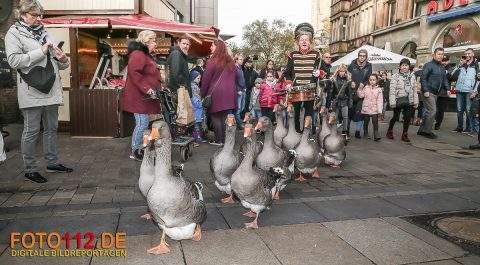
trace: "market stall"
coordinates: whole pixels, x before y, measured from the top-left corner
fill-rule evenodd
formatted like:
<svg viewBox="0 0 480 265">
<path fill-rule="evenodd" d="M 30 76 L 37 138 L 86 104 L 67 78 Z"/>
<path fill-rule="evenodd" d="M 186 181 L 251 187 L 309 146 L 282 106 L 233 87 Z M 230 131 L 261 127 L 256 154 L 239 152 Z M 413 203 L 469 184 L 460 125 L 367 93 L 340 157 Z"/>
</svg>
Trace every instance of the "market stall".
<svg viewBox="0 0 480 265">
<path fill-rule="evenodd" d="M 156 60 L 165 83 L 168 87 L 168 67 L 166 63 L 170 48 L 174 43 L 175 37 L 186 33 L 191 38 L 191 47 L 189 55 L 193 58 L 209 55 L 211 43 L 217 38 L 219 31 L 214 28 L 207 28 L 154 18 L 143 14 L 134 14 L 136 15 L 91 17 L 66 16 L 43 19 L 46 28 L 67 30 L 65 45 L 68 49 L 71 61 L 69 89 L 66 93 L 66 109 L 69 127 L 70 135 L 75 136 L 121 137 L 130 135 L 134 123 L 132 114 L 120 112 L 122 87 L 122 82 L 111 83 L 111 79 L 120 81 L 125 78 L 128 59 L 127 54 L 128 40 L 136 38 L 137 33 L 143 30 L 151 30 L 157 33 L 157 46 L 153 55 Z"/>
</svg>

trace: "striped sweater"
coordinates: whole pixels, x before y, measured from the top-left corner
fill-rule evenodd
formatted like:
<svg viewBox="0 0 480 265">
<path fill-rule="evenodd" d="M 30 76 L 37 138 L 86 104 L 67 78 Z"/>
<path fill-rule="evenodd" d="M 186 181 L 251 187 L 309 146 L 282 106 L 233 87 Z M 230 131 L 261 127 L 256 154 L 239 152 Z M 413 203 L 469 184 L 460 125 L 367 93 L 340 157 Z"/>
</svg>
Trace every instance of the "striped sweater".
<svg viewBox="0 0 480 265">
<path fill-rule="evenodd" d="M 288 52 L 288 61 L 287 66 L 285 72 L 285 76 L 286 80 L 295 80 L 293 84 L 294 86 L 312 83 L 317 83 L 317 78 L 313 76 L 312 72 L 319 67 L 320 60 L 320 53 L 317 51 L 311 50 L 307 53 L 302 53 L 299 51 Z"/>
</svg>

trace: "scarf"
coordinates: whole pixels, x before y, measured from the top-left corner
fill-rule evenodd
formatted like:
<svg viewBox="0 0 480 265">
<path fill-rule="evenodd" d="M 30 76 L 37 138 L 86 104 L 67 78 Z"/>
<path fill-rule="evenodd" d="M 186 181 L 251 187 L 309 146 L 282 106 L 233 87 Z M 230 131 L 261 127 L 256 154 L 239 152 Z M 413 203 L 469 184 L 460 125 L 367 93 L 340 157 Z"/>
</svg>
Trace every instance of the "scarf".
<svg viewBox="0 0 480 265">
<path fill-rule="evenodd" d="M 43 44 L 45 43 L 41 40 L 41 38 L 44 28 L 44 26 L 45 25 L 41 24 L 35 27 L 32 27 L 23 21 L 19 19 L 18 24 L 21 26 L 31 33 L 36 40 Z"/>
<path fill-rule="evenodd" d="M 268 85 L 272 88 L 274 88 L 274 87 L 276 84 L 276 80 L 275 79 L 271 82 L 270 82 L 267 80 L 265 81 L 267 85 Z"/>
<path fill-rule="evenodd" d="M 362 63 L 361 64 L 357 58 L 357 64 L 359 67 L 360 68 L 364 68 L 366 66 L 367 60 L 367 59 Z"/>
<path fill-rule="evenodd" d="M 405 73 L 399 72 L 400 76 L 404 79 L 404 89 L 407 94 L 410 94 L 411 90 L 412 91 L 411 74 L 409 71 Z"/>
</svg>

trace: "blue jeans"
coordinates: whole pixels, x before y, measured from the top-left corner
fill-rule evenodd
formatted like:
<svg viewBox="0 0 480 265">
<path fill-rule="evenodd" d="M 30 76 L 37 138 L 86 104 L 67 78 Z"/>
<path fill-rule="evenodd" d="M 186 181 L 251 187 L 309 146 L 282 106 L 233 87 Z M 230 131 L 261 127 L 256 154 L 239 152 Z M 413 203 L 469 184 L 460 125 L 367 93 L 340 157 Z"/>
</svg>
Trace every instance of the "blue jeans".
<svg viewBox="0 0 480 265">
<path fill-rule="evenodd" d="M 479 117 L 477 117 L 473 116 L 472 119 L 472 132 L 477 133 L 479 133 L 480 127 L 480 121 Z"/>
<path fill-rule="evenodd" d="M 149 114 L 144 114 L 134 113 L 135 121 L 135 126 L 134 130 L 132 134 L 132 141 L 131 145 L 132 151 L 134 151 L 142 147 L 143 141 L 143 135 L 144 131 L 148 129 L 149 121 Z"/>
<path fill-rule="evenodd" d="M 256 122 L 251 124 L 255 124 L 262 115 L 261 109 L 253 109 L 249 112 L 251 112 L 253 119 Z"/>
<path fill-rule="evenodd" d="M 456 93 L 457 105 L 457 117 L 458 123 L 457 128 L 463 128 L 463 113 L 466 112 L 466 129 L 470 129 L 473 127 L 472 124 L 471 108 L 472 102 L 470 98 L 471 93 L 465 92 L 458 92 Z"/>
<path fill-rule="evenodd" d="M 315 134 L 316 132 L 316 128 L 318 121 L 318 112 L 319 112 L 318 110 L 314 110 L 312 113 L 312 134 Z"/>
<path fill-rule="evenodd" d="M 243 124 L 243 120 L 242 122 L 240 115 L 243 110 L 245 106 L 245 92 L 241 95 L 237 95 L 237 108 L 235 111 L 235 119 L 238 127 L 239 126 Z"/>
<path fill-rule="evenodd" d="M 383 104 L 382 116 L 384 116 L 387 109 L 388 104 L 388 100 L 385 100 Z"/>
</svg>

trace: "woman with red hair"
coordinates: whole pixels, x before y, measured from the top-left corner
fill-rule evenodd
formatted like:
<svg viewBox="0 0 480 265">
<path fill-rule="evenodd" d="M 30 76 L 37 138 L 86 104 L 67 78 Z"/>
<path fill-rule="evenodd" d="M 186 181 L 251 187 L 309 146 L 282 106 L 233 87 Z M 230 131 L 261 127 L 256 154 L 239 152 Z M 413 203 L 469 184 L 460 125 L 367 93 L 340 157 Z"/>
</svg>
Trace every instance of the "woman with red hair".
<svg viewBox="0 0 480 265">
<path fill-rule="evenodd" d="M 233 58 L 229 55 L 228 50 L 224 42 L 220 40 L 216 40 L 211 47 L 212 56 L 207 63 L 202 82 L 201 94 L 203 99 L 206 95 L 211 95 L 211 104 L 206 111 L 210 114 L 215 136 L 215 140 L 210 143 L 216 145 L 222 145 L 225 141 L 225 136 L 226 126 L 225 122 L 227 115 L 233 113 L 237 106 L 237 83 L 239 76 L 239 74 L 234 62 Z"/>
</svg>

